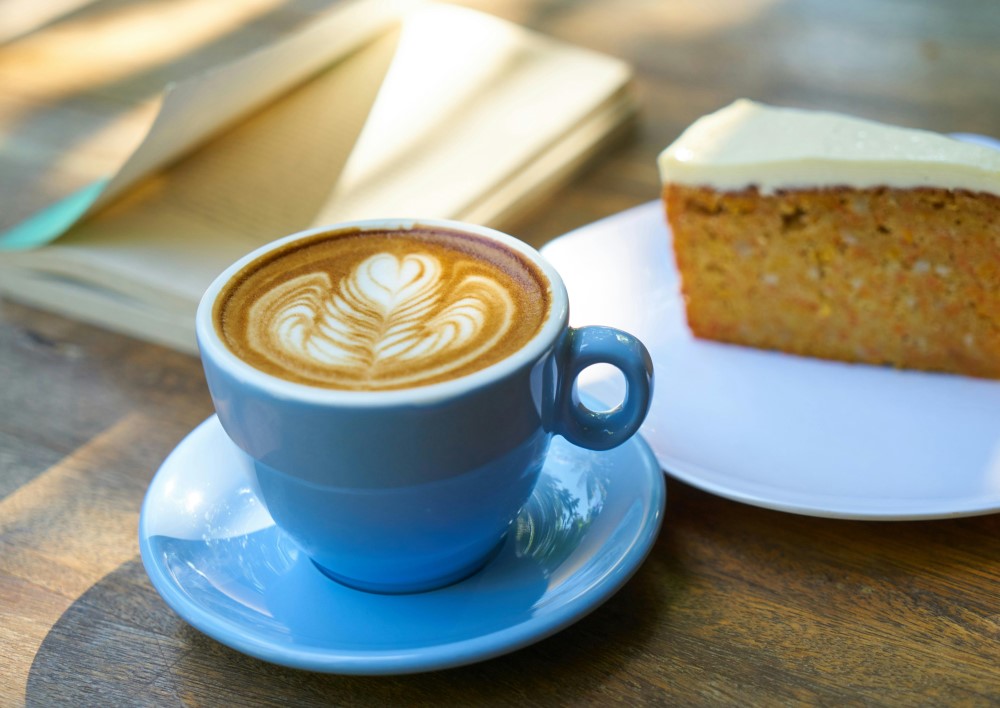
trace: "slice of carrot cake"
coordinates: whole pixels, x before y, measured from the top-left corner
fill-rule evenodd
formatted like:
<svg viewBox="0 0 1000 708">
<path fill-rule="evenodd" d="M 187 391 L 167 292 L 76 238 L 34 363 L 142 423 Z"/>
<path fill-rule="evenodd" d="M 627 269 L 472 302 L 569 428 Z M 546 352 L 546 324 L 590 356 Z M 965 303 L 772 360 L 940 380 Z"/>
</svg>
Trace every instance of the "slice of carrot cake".
<svg viewBox="0 0 1000 708">
<path fill-rule="evenodd" d="M 698 337 L 824 358 L 1000 378 L 1000 151 L 920 130 L 906 129 L 836 114 L 774 107 L 743 100 L 698 120 L 658 157 L 663 193 L 690 329 Z"/>
</svg>

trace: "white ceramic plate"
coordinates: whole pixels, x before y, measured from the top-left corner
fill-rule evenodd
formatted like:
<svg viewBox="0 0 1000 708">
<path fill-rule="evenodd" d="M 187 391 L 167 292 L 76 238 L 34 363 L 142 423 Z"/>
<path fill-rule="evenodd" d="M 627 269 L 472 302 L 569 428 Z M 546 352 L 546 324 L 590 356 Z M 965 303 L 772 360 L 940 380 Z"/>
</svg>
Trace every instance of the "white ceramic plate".
<svg viewBox="0 0 1000 708">
<path fill-rule="evenodd" d="M 642 432 L 667 473 L 712 493 L 759 506 L 817 516 L 874 519 L 919 519 L 979 514 L 1000 511 L 1000 382 L 830 362 L 693 339 L 687 328 L 662 207 L 656 201 L 596 223 L 554 241 L 542 250 L 564 277 L 570 294 L 572 324 L 610 324 L 638 335 L 650 349 L 657 372 L 653 405 Z M 624 389 L 619 375 L 594 367 L 582 388 L 608 404 L 620 400 Z"/>
</svg>

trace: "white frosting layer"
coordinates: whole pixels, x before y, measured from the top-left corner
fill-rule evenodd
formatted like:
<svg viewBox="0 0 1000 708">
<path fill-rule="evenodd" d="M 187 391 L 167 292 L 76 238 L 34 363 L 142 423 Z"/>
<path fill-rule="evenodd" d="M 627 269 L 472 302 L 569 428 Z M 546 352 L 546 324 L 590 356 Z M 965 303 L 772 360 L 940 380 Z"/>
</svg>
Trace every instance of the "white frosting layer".
<svg viewBox="0 0 1000 708">
<path fill-rule="evenodd" d="M 738 190 L 754 185 L 767 194 L 777 189 L 828 186 L 874 187 L 882 185 L 901 188 L 925 186 L 986 192 L 1000 195 L 1000 151 L 926 131 L 903 128 L 833 113 L 773 107 L 742 99 L 693 123 L 676 141 L 660 154 L 658 161 L 662 182 L 711 187 L 721 190 Z"/>
</svg>

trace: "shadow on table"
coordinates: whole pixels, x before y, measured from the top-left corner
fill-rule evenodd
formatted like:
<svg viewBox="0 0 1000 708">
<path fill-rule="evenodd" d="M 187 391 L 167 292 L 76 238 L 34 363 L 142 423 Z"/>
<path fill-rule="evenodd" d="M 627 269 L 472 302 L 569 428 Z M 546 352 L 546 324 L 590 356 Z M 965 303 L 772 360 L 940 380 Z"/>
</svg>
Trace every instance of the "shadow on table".
<svg viewBox="0 0 1000 708">
<path fill-rule="evenodd" d="M 149 583 L 138 557 L 104 578 L 76 601 L 50 631 L 36 655 L 28 679 L 25 703 L 29 706 L 100 704 L 107 705 L 239 704 L 308 706 L 347 702 L 358 703 L 515 703 L 526 698 L 568 700 L 567 686 L 574 696 L 592 695 L 637 652 L 643 652 L 644 638 L 652 634 L 658 614 L 667 610 L 663 589 L 654 586 L 651 575 L 640 570 L 618 594 L 577 624 L 542 642 L 493 660 L 449 670 L 404 676 L 364 677 L 318 674 L 272 665 L 234 651 L 191 628 L 166 607 Z"/>
</svg>

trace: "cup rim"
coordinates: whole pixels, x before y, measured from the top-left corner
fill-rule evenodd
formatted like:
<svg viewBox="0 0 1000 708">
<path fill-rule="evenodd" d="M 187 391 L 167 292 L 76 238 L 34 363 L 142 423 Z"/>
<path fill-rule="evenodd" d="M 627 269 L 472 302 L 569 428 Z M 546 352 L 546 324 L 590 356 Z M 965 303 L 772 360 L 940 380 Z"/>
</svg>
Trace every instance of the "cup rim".
<svg viewBox="0 0 1000 708">
<path fill-rule="evenodd" d="M 366 408 L 372 408 L 432 403 L 462 395 L 499 380 L 515 371 L 536 361 L 551 347 L 568 324 L 568 295 L 561 277 L 552 265 L 532 246 L 512 236 L 492 228 L 449 219 L 421 218 L 384 218 L 343 221 L 306 229 L 275 240 L 253 250 L 230 265 L 215 278 L 202 295 L 196 313 L 196 336 L 201 358 L 208 358 L 242 383 L 277 397 L 311 403 Z M 374 231 L 387 229 L 412 230 L 423 226 L 465 232 L 498 242 L 524 256 L 543 272 L 549 284 L 551 301 L 548 315 L 538 330 L 524 346 L 496 363 L 453 379 L 401 389 L 355 391 L 322 387 L 286 380 L 250 365 L 231 351 L 216 331 L 213 314 L 214 304 L 223 287 L 246 266 L 268 253 L 289 243 L 327 233 L 346 230 Z"/>
</svg>

